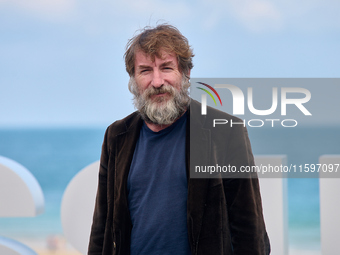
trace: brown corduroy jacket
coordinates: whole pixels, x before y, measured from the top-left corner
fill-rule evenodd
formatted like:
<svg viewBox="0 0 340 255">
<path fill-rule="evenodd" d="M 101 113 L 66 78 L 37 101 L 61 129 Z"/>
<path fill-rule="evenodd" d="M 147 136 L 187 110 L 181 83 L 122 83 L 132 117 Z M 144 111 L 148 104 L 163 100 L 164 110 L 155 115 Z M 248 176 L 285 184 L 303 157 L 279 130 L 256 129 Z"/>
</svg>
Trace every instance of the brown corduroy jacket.
<svg viewBox="0 0 340 255">
<path fill-rule="evenodd" d="M 258 178 L 228 178 L 198 179 L 188 178 L 187 219 L 187 223 L 191 253 L 197 255 L 241 255 L 266 255 L 270 253 L 270 246 L 263 219 L 261 199 Z M 88 252 L 89 255 L 130 255 L 130 238 L 132 226 L 129 212 L 127 196 L 127 179 L 135 147 L 143 121 L 137 112 L 135 112 L 123 119 L 115 122 L 107 128 L 102 148 L 99 173 L 99 181 Z M 225 165 L 233 165 L 237 167 L 255 165 L 247 132 L 243 125 L 226 126 L 218 132 L 209 128 L 213 119 L 231 119 L 235 122 L 242 121 L 237 118 L 210 108 L 205 116 L 200 116 L 200 104 L 192 100 L 188 117 L 191 121 L 187 121 L 186 156 L 188 176 L 190 167 L 190 130 L 194 130 L 208 139 L 202 151 L 209 163 L 217 159 Z"/>
</svg>

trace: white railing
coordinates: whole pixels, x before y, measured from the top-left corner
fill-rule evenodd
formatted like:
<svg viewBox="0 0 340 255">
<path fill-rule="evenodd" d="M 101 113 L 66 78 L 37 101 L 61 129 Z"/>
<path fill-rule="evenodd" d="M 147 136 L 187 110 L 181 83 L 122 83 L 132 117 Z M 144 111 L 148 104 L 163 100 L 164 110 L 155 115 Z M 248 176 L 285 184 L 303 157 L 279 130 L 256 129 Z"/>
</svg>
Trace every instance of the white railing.
<svg viewBox="0 0 340 255">
<path fill-rule="evenodd" d="M 276 178 L 259 178 L 261 192 L 263 211 L 267 232 L 270 239 L 271 247 L 271 254 L 280 255 L 288 255 L 288 211 L 287 188 L 287 178 L 280 173 L 276 175 Z M 255 162 L 257 166 L 261 165 L 282 166 L 286 165 L 287 159 L 286 155 L 264 155 L 262 156 L 255 156 Z"/>
<path fill-rule="evenodd" d="M 320 220 L 321 242 L 321 250 L 323 255 L 328 255 L 339 254 L 340 220 L 339 212 L 340 212 L 340 178 L 326 178 L 325 173 L 320 173 L 322 178 L 319 179 L 320 201 Z M 340 163 L 340 155 L 325 155 L 320 157 L 319 162 L 322 165 L 329 165 L 334 166 Z"/>
</svg>

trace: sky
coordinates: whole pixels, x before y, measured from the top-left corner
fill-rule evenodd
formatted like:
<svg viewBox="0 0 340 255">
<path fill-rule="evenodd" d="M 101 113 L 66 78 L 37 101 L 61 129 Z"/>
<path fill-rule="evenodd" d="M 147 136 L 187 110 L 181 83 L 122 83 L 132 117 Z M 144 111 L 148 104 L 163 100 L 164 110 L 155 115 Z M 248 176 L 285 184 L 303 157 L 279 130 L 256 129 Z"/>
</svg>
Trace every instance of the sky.
<svg viewBox="0 0 340 255">
<path fill-rule="evenodd" d="M 95 1 L 83 0 L 56 0 L 42 1 L 0 0 L 0 127 L 33 127 L 106 126 L 134 111 L 131 95 L 127 88 L 128 79 L 123 58 L 126 42 L 141 28 L 166 22 L 175 26 L 187 37 L 194 51 L 194 67 L 191 73 L 192 78 L 221 78 L 225 77 L 244 78 L 339 78 L 340 62 L 340 0 L 206 0 L 194 1 L 130 0 L 124 1 L 102 0 Z"/>
</svg>

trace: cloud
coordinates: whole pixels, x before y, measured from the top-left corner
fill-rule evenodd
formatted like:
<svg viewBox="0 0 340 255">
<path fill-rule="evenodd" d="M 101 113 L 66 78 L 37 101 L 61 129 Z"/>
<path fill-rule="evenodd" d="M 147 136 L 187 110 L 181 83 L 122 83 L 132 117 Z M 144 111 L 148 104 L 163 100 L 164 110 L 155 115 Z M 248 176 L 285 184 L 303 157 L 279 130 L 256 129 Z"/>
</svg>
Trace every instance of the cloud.
<svg viewBox="0 0 340 255">
<path fill-rule="evenodd" d="M 168 1 L 146 0 L 128 0 L 121 2 L 121 7 L 132 14 L 137 15 L 149 15 L 150 13 L 167 17 L 182 18 L 186 16 L 191 12 L 190 7 L 187 3 L 180 1 Z"/>
<path fill-rule="evenodd" d="M 254 32 L 260 32 L 268 30 L 278 30 L 282 28 L 283 24 L 283 19 L 282 15 L 277 7 L 272 2 L 261 0 L 240 0 L 238 1 L 230 1 L 230 5 L 236 18 L 246 27 L 250 30 Z"/>
<path fill-rule="evenodd" d="M 261 33 L 287 30 L 305 32 L 319 32 L 327 29 L 332 30 L 340 28 L 340 17 L 337 12 L 340 8 L 340 1 L 332 0 L 302 0 L 298 1 L 294 0 L 201 0 L 194 8 L 194 13 L 201 13 L 201 23 L 203 28 L 209 30 L 215 29 L 222 25 L 232 25 L 236 22 L 247 30 L 254 33 Z"/>
<path fill-rule="evenodd" d="M 340 28 L 340 18 L 339 14 L 340 5 L 340 1 L 334 0 L 302 0 L 298 1 L 294 0 L 276 0 L 278 8 L 283 15 L 287 27 L 296 29 L 301 31 L 318 32 L 322 32 L 329 29 L 332 30 Z"/>
<path fill-rule="evenodd" d="M 64 18 L 70 17 L 76 8 L 76 0 L 31 0 L 27 1 L 17 0 L 0 0 L 0 9 L 7 9 L 19 11 L 47 20 L 54 21 L 61 21 L 66 19 Z"/>
<path fill-rule="evenodd" d="M 131 30 L 135 30 L 137 24 L 141 27 L 148 25 L 152 26 L 159 23 L 168 22 L 173 25 L 182 26 L 186 23 L 191 21 L 193 16 L 192 6 L 189 2 L 175 0 L 173 1 L 151 0 L 128 0 L 124 1 L 116 1 L 114 4 L 114 11 L 116 14 L 116 19 L 124 20 L 124 25 L 130 27 Z"/>
<path fill-rule="evenodd" d="M 203 28 L 209 30 L 214 28 L 221 24 L 230 24 L 230 22 L 237 22 L 247 29 L 253 32 L 261 32 L 270 30 L 278 30 L 282 27 L 283 23 L 282 15 L 278 9 L 273 3 L 266 0 L 201 0 L 200 12 L 203 12 L 202 19 Z"/>
</svg>

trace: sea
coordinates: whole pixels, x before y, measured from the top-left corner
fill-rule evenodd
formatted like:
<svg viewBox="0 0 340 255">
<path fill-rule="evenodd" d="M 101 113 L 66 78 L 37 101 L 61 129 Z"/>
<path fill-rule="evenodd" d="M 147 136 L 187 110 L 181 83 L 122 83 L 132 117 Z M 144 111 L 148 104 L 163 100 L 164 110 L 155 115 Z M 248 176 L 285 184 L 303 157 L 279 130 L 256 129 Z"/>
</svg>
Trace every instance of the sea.
<svg viewBox="0 0 340 255">
<path fill-rule="evenodd" d="M 30 218 L 0 218 L 0 236 L 10 237 L 15 239 L 34 238 L 38 240 L 44 240 L 51 236 L 63 236 L 60 217 L 60 207 L 63 194 L 68 184 L 75 175 L 82 169 L 100 158 L 101 148 L 105 127 L 87 128 L 42 128 L 0 128 L 0 155 L 15 160 L 27 168 L 35 177 L 41 186 L 45 197 L 45 211 L 41 215 Z M 319 156 L 327 154 L 340 154 L 340 127 L 298 127 L 292 128 L 279 127 L 275 128 L 248 128 L 250 138 L 254 155 L 287 155 L 288 163 L 297 164 L 318 164 Z M 288 231 L 290 248 L 320 250 L 320 224 L 319 201 L 319 180 L 315 178 L 289 178 L 288 183 L 288 208 L 289 226 Z"/>
</svg>

